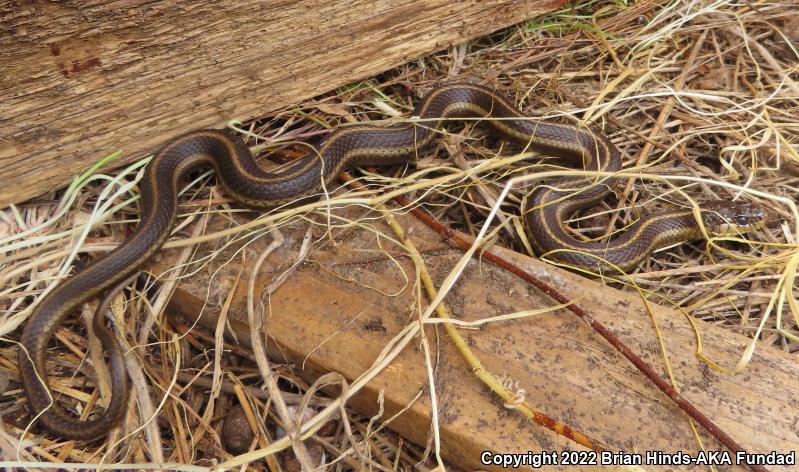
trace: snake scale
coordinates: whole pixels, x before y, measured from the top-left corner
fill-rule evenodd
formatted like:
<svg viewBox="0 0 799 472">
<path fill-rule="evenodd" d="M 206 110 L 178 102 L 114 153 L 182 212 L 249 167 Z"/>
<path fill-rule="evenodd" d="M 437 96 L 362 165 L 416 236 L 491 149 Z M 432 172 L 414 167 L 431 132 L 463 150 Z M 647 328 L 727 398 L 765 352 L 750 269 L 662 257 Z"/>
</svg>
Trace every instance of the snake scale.
<svg viewBox="0 0 799 472">
<path fill-rule="evenodd" d="M 106 411 L 84 422 L 55 402 L 47 382 L 46 349 L 57 328 L 86 302 L 110 292 L 112 288 L 131 276 L 165 242 L 175 221 L 179 187 L 188 173 L 200 167 L 213 166 L 226 193 L 248 207 L 266 209 L 320 193 L 342 169 L 365 165 L 386 165 L 406 162 L 434 141 L 436 131 L 449 118 L 487 118 L 484 123 L 505 139 L 541 153 L 570 160 L 584 169 L 612 173 L 621 169 L 620 152 L 603 133 L 595 128 L 535 121 L 522 114 L 508 100 L 487 87 L 469 83 L 453 83 L 440 86 L 425 96 L 413 111 L 419 123 L 400 123 L 388 126 L 358 125 L 337 128 L 321 143 L 317 152 L 308 154 L 286 170 L 272 173 L 260 169 L 244 142 L 227 130 L 204 129 L 188 132 L 165 143 L 147 166 L 141 185 L 141 222 L 122 244 L 58 285 L 37 304 L 22 333 L 19 366 L 22 383 L 32 410 L 38 421 L 57 437 L 87 441 L 102 437 L 121 421 L 127 406 L 129 386 L 121 345 L 101 320 L 102 303 L 95 318 L 94 327 L 110 359 L 112 399 Z M 599 257 L 626 271 L 634 267 L 657 248 L 703 235 L 692 211 L 680 210 L 642 218 L 610 242 L 585 242 L 570 234 L 563 221 L 579 210 L 596 204 L 611 191 L 610 182 L 582 177 L 563 177 L 533 191 L 522 208 L 528 237 L 537 253 L 552 253 L 552 258 L 577 268 L 597 269 Z M 761 222 L 763 211 L 748 205 L 719 202 L 703 206 L 702 217 L 708 231 L 744 231 Z"/>
</svg>

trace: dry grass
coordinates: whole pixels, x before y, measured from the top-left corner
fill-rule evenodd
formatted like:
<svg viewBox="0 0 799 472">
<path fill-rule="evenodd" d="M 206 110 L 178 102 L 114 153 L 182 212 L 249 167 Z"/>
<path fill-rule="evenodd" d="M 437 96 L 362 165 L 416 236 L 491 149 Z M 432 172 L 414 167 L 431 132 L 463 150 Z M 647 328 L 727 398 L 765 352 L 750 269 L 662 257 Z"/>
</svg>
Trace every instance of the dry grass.
<svg viewBox="0 0 799 472">
<path fill-rule="evenodd" d="M 799 184 L 799 20 L 791 3 L 665 2 L 645 1 L 635 4 L 589 2 L 432 55 L 241 128 L 255 151 L 268 146 L 275 156 L 292 157 L 303 148 L 295 143 L 313 141 L 343 122 L 380 121 L 407 114 L 420 96 L 438 83 L 468 77 L 498 85 L 531 117 L 601 125 L 621 150 L 629 177 L 622 182 L 616 199 L 572 222 L 578 234 L 599 236 L 660 208 L 718 199 L 755 201 L 780 217 L 780 224 L 742 238 L 685 244 L 659 252 L 628 278 L 607 282 L 622 289 L 652 291 L 661 303 L 679 307 L 695 318 L 719 324 L 753 339 L 760 346 L 771 346 L 796 355 L 799 350 L 799 311 L 794 296 L 799 216 L 793 206 Z M 137 209 L 135 185 L 145 160 L 113 176 L 91 171 L 70 189 L 0 212 L 0 331 L 6 339 L 0 359 L 0 376 L 11 380 L 9 391 L 0 399 L 4 421 L 0 435 L 0 457 L 78 463 L 124 456 L 126 463 L 167 461 L 184 470 L 201 470 L 222 454 L 215 437 L 204 425 L 217 426 L 220 412 L 240 398 L 260 398 L 256 412 L 245 415 L 250 423 L 270 405 L 259 391 L 245 387 L 259 377 L 250 365 L 221 368 L 222 357 L 212 359 L 214 379 L 179 402 L 192 426 L 153 421 L 145 430 L 150 441 L 122 447 L 112 438 L 113 448 L 100 451 L 38 438 L 33 442 L 18 442 L 27 419 L 15 368 L 17 328 L 29 314 L 31 302 L 93 253 L 106 251 L 135 225 Z M 400 192 L 455 228 L 476 235 L 508 179 L 538 170 L 563 172 L 549 161 L 516 156 L 468 125 L 449 129 L 437 150 L 421 157 L 415 169 L 385 169 L 382 176 L 363 175 L 364 190 L 335 193 L 334 206 L 375 205 Z M 201 175 L 184 191 L 178 235 L 169 245 L 185 247 L 184 263 L 160 278 L 173 281 L 208 264 L 222 264 L 212 257 L 193 259 L 195 244 L 229 236 L 222 248 L 245 245 L 285 225 L 306 218 L 343 227 L 359 224 L 339 219 L 321 203 L 276 213 L 242 225 L 235 217 L 237 206 L 218 193 L 208 173 Z M 369 420 L 346 411 L 343 426 L 317 434 L 301 458 L 312 461 L 320 449 L 341 468 L 371 467 L 383 470 L 436 466 L 429 451 L 401 441 L 385 428 L 374 433 Z M 200 347 L 170 339 L 171 334 L 153 329 L 149 313 L 161 313 L 167 295 L 140 291 L 125 324 L 130 340 L 153 349 L 188 349 L 190 362 Z M 513 190 L 492 225 L 502 225 L 497 243 L 523 250 L 513 223 L 521 195 L 539 182 L 529 181 Z M 55 363 L 79 366 L 86 344 L 81 326 L 74 322 L 59 330 L 59 339 L 72 347 L 59 350 Z M 85 394 L 82 371 L 58 384 L 77 399 L 97 401 L 97 394 Z M 195 431 L 195 444 L 172 440 L 156 441 L 160 430 L 189 427 Z M 159 391 L 150 405 L 142 398 L 142 409 L 179 408 Z M 231 222 L 225 231 L 212 232 L 205 229 L 207 215 Z M 300 392 L 310 388 L 287 372 L 273 387 L 294 384 Z M 206 387 L 221 391 L 216 410 L 203 403 Z M 170 380 L 133 379 L 145 393 L 147 382 L 168 387 Z M 319 394 L 311 403 L 330 406 L 330 400 Z M 183 387 L 191 380 L 177 377 L 172 380 Z M 285 464 L 292 459 L 286 453 L 276 456 Z M 473 170 L 490 159 L 493 165 Z"/>
</svg>

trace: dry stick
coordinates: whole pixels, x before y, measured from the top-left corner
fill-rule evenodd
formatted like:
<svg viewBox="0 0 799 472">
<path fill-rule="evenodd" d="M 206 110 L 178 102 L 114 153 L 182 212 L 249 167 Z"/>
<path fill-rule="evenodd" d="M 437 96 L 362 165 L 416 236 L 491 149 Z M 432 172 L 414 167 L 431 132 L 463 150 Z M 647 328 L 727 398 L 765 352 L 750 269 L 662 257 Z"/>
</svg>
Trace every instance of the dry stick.
<svg viewBox="0 0 799 472">
<path fill-rule="evenodd" d="M 636 167 L 642 166 L 654 147 L 652 143 L 660 132 L 663 131 L 663 127 L 667 119 L 671 114 L 674 107 L 675 96 L 669 96 L 661 110 L 649 135 L 650 140 L 647 140 L 641 150 L 636 161 Z M 699 38 L 694 45 L 689 54 L 682 72 L 678 77 L 675 84 L 675 90 L 681 90 L 684 85 L 708 34 L 708 30 L 704 30 Z M 635 182 L 635 179 L 629 178 L 621 194 L 619 195 L 617 208 L 622 208 L 626 203 L 627 198 Z M 618 217 L 619 213 L 615 212 L 612 216 L 605 236 L 609 235 L 613 228 Z M 635 197 L 629 199 L 630 204 L 634 203 Z"/>
<path fill-rule="evenodd" d="M 199 388 L 208 389 L 212 388 L 212 381 L 207 378 L 183 372 L 178 372 L 178 381 L 184 384 Z M 270 400 L 270 393 L 259 388 L 246 385 L 242 385 L 241 388 L 246 394 L 260 400 Z M 281 395 L 288 405 L 300 405 L 305 399 L 303 395 L 286 392 L 281 392 Z M 235 394 L 237 385 L 229 380 L 223 380 L 221 386 L 221 390 L 226 393 Z M 331 402 L 321 397 L 316 397 L 310 400 L 310 406 L 327 406 Z M 224 348 L 228 348 L 230 344 L 226 343 Z M 172 321 L 179 317 L 169 319 Z"/>
<path fill-rule="evenodd" d="M 172 316 L 180 312 L 173 308 L 175 302 L 171 300 L 167 315 L 174 331 L 183 339 L 190 343 L 197 351 L 204 352 L 206 345 L 202 343 L 212 344 L 214 341 L 214 336 L 205 332 L 203 327 L 199 326 L 189 326 L 182 316 Z M 254 363 L 255 357 L 250 349 L 235 343 L 226 343 L 224 349 L 233 355 L 240 358 L 246 359 Z M 186 381 L 182 373 L 178 373 L 178 381 Z M 208 386 L 203 383 L 198 384 L 207 388 Z M 180 296 L 179 288 L 176 292 Z M 232 390 L 226 392 L 231 394 Z M 176 295 L 173 299 L 177 299 Z M 223 390 L 225 388 L 223 383 Z"/>
<path fill-rule="evenodd" d="M 637 355 L 607 328 L 580 307 L 540 279 L 489 251 L 478 248 L 475 252 L 483 258 L 527 281 L 585 321 L 632 363 L 652 382 L 687 414 L 726 447 L 735 453 L 746 452 L 737 442 L 681 395 L 650 366 Z M 401 197 L 394 197 L 395 202 L 403 208 L 411 208 L 411 213 L 425 224 L 443 237 L 452 245 L 464 250 L 469 250 L 472 245 L 461 233 L 445 226 L 427 213 L 417 208 L 413 208 L 410 202 Z M 758 465 L 747 465 L 754 472 L 768 472 L 766 468 Z"/>
<path fill-rule="evenodd" d="M 479 359 L 474 355 L 466 342 L 451 323 L 444 323 L 444 326 L 453 342 L 472 370 L 473 374 L 509 405 L 537 423 L 585 447 L 598 452 L 608 450 L 607 446 L 579 431 L 548 416 L 532 407 L 526 402 L 520 402 L 516 396 L 503 387 L 495 388 L 499 383 L 493 375 L 484 367 Z M 390 212 L 386 211 L 389 225 L 392 227 L 409 250 L 418 253 L 418 249 L 404 235 Z M 419 275 L 431 300 L 436 297 L 434 282 L 422 265 Z M 359 189 L 365 187 L 346 172 L 339 172 L 339 179 L 354 188 Z M 449 309 L 442 303 L 436 307 L 439 317 L 449 319 Z M 407 201 L 402 200 L 404 207 L 411 208 Z M 376 168 L 369 171 L 376 172 Z M 401 199 L 394 199 L 399 203 Z"/>
<path fill-rule="evenodd" d="M 469 172 L 470 180 L 475 183 L 477 191 L 483 198 L 488 206 L 491 207 L 497 203 L 497 196 L 488 187 L 478 180 L 476 176 L 470 173 L 473 169 L 461 151 L 462 147 L 448 142 L 444 141 L 444 145 L 452 160 L 459 169 L 465 172 Z M 511 237 L 517 236 L 511 224 L 510 218 L 500 212 L 496 214 L 500 220 L 503 227 Z M 466 217 L 465 221 L 470 221 Z"/>
<path fill-rule="evenodd" d="M 513 59 L 502 57 L 496 68 L 486 74 L 489 81 L 496 82 L 500 77 L 509 75 L 514 71 L 522 70 L 545 59 L 567 52 L 575 52 L 575 43 L 582 38 L 582 30 L 561 38 L 548 38 L 548 44 L 555 42 L 555 46 L 534 54 L 535 49 L 528 49 L 519 56 Z M 639 2 L 610 17 L 600 20 L 598 24 L 602 31 L 615 34 L 620 28 L 634 23 L 636 19 L 642 17 L 659 6 L 659 2 L 647 0 Z"/>
<path fill-rule="evenodd" d="M 739 37 L 748 45 L 754 46 L 755 48 L 765 61 L 780 77 L 785 83 L 788 88 L 790 88 L 793 93 L 799 95 L 799 84 L 791 79 L 790 74 L 793 71 L 786 71 L 777 61 L 767 48 L 754 39 L 748 36 L 745 31 L 742 32 L 735 28 L 729 27 L 723 29 Z M 791 68 L 795 70 L 795 66 Z M 712 15 L 715 17 L 718 15 Z"/>
<path fill-rule="evenodd" d="M 278 417 L 282 419 L 286 426 L 285 431 L 290 439 L 295 456 L 302 467 L 303 471 L 314 469 L 313 462 L 304 443 L 300 440 L 299 424 L 293 424 L 292 420 L 277 384 L 277 378 L 266 355 L 266 341 L 263 335 L 263 325 L 264 317 L 263 308 L 260 304 L 256 312 L 254 290 L 255 282 L 259 271 L 265 260 L 271 253 L 283 244 L 284 238 L 276 227 L 273 233 L 274 240 L 261 254 L 254 264 L 247 286 L 247 311 L 253 352 L 256 359 L 256 363 L 263 378 L 267 390 L 271 395 Z"/>
<path fill-rule="evenodd" d="M 254 435 L 255 442 L 261 447 L 267 447 L 268 443 L 264 433 L 260 425 L 261 421 L 252 409 L 249 399 L 246 394 L 244 388 L 240 381 L 231 375 L 237 383 L 233 384 L 234 394 L 238 400 L 242 411 L 244 412 L 246 420 Z M 264 458 L 270 471 L 277 471 L 281 470 L 276 458 L 273 454 Z M 300 464 L 303 464 L 302 460 L 297 459 Z M 246 466 L 242 466 L 242 470 L 246 470 Z"/>
</svg>

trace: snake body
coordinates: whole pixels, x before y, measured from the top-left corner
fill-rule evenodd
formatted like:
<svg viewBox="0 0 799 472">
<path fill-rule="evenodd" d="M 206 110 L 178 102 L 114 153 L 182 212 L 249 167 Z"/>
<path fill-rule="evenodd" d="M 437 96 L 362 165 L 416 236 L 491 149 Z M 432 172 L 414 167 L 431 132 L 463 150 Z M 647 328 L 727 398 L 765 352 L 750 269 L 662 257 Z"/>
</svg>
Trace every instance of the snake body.
<svg viewBox="0 0 799 472">
<path fill-rule="evenodd" d="M 249 207 L 268 208 L 318 194 L 342 169 L 362 165 L 383 165 L 405 162 L 433 142 L 436 130 L 449 118 L 498 118 L 485 120 L 486 124 L 503 137 L 529 149 L 575 161 L 588 170 L 614 172 L 622 168 L 619 151 L 604 134 L 593 128 L 532 121 L 490 88 L 468 83 L 455 83 L 439 87 L 422 99 L 413 112 L 421 123 L 403 123 L 390 126 L 359 125 L 342 127 L 331 133 L 316 152 L 302 158 L 287 170 L 271 173 L 260 169 L 244 142 L 228 131 L 208 129 L 189 132 L 165 143 L 147 166 L 141 185 L 141 221 L 133 233 L 120 246 L 61 283 L 37 304 L 22 334 L 19 364 L 22 383 L 33 413 L 46 428 L 59 437 L 80 440 L 90 440 L 104 436 L 120 421 L 126 409 L 129 388 L 122 351 L 116 338 L 99 322 L 99 307 L 94 326 L 109 357 L 112 377 L 112 399 L 105 413 L 87 421 L 81 421 L 54 401 L 48 385 L 45 361 L 46 347 L 65 318 L 87 302 L 102 295 L 133 274 L 166 240 L 176 219 L 178 187 L 189 172 L 200 167 L 213 166 L 227 194 Z M 610 191 L 609 183 L 583 178 L 563 178 L 532 193 L 523 210 L 530 240 L 538 252 L 545 253 L 556 251 L 552 257 L 579 268 L 596 268 L 597 255 L 624 269 L 632 268 L 657 247 L 700 235 L 698 224 L 689 210 L 659 215 L 638 222 L 623 235 L 606 244 L 579 241 L 570 235 L 563 221 L 577 210 L 593 205 Z M 575 194 L 561 193 L 558 189 L 586 188 Z M 727 210 L 722 204 L 715 213 Z"/>
</svg>

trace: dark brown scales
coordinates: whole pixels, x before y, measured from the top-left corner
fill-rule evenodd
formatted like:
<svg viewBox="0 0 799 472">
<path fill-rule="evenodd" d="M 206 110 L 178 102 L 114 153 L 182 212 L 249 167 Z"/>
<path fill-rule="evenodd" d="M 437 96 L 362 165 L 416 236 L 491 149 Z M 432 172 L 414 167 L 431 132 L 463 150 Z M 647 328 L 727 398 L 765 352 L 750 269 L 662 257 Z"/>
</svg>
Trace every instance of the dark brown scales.
<svg viewBox="0 0 799 472">
<path fill-rule="evenodd" d="M 485 123 L 502 136 L 527 148 L 577 161 L 587 170 L 614 172 L 620 169 L 620 156 L 608 138 L 596 130 L 568 125 L 536 122 L 521 114 L 512 104 L 492 90 L 475 84 L 460 83 L 444 85 L 434 90 L 421 101 L 415 111 L 420 124 L 404 123 L 386 127 L 359 125 L 338 128 L 324 141 L 317 153 L 310 153 L 286 171 L 271 173 L 260 169 L 244 143 L 231 133 L 221 130 L 197 130 L 177 137 L 165 144 L 149 164 L 142 182 L 142 218 L 134 233 L 117 248 L 63 282 L 42 299 L 35 308 L 22 334 L 19 361 L 21 380 L 34 415 L 49 430 L 61 438 L 87 440 L 103 437 L 120 421 L 126 409 L 128 390 L 123 354 L 115 338 L 101 327 L 100 338 L 111 359 L 112 399 L 106 413 L 85 423 L 51 401 L 52 397 L 47 382 L 45 351 L 56 330 L 67 316 L 89 300 L 112 293 L 112 289 L 132 275 L 165 241 L 176 218 L 177 195 L 182 178 L 194 168 L 214 166 L 228 194 L 246 206 L 267 208 L 291 203 L 315 195 L 343 169 L 357 165 L 384 165 L 407 161 L 432 142 L 435 130 L 448 118 L 486 118 Z M 544 188 L 533 193 L 525 209 L 527 224 L 534 244 L 542 251 L 560 248 L 581 250 L 587 247 L 567 235 L 562 219 L 569 213 L 594 203 L 610 191 L 604 182 L 554 204 L 553 199 L 562 197 Z M 649 243 L 637 246 L 635 251 L 616 252 L 622 262 L 639 260 L 655 248 Z M 592 180 L 580 178 L 557 181 L 557 185 L 574 188 L 586 187 Z M 667 224 L 660 215 L 649 224 Z M 565 259 L 578 267 L 582 259 Z M 611 257 L 605 246 L 601 255 Z M 595 265 L 595 258 L 590 258 L 588 265 Z M 101 304 L 97 318 L 106 304 Z"/>
</svg>

